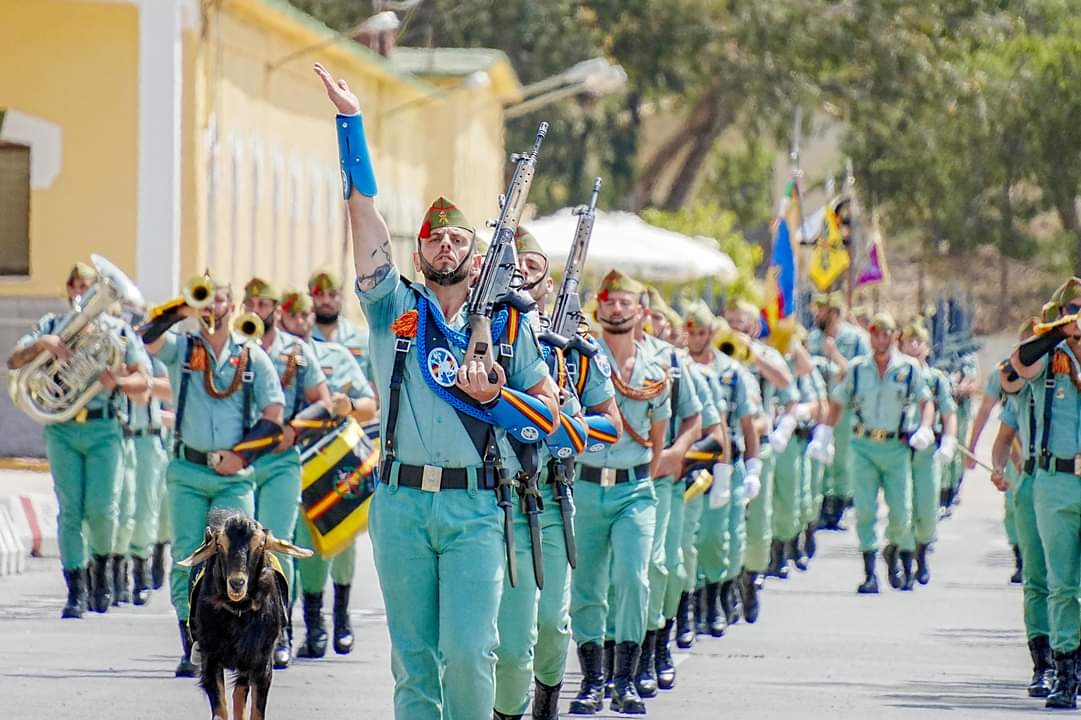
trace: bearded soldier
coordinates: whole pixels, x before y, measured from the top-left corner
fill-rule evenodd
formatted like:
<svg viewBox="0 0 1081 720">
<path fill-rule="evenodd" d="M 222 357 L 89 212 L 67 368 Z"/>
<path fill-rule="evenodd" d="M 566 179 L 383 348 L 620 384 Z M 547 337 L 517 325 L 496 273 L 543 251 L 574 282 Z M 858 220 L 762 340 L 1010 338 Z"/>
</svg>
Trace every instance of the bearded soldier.
<svg viewBox="0 0 1081 720">
<path fill-rule="evenodd" d="M 491 332 L 501 360 L 489 369 L 477 359 L 463 360 L 469 341 L 465 308 L 474 259 L 475 231 L 462 212 L 446 198 L 437 199 L 426 214 L 415 243 L 414 266 L 424 277 L 423 285 L 402 279 L 392 259 L 390 234 L 374 203 L 376 185 L 358 100 L 343 81 L 335 81 L 321 65 L 314 67 L 338 113 L 336 124 L 357 277 L 356 291 L 369 325 L 375 383 L 381 400 L 383 465 L 368 520 L 375 560 L 385 603 L 395 679 L 395 716 L 404 720 L 488 717 L 495 703 L 496 620 L 503 586 L 504 544 L 496 495 L 520 469 L 507 440 L 506 429 L 526 428 L 515 437 L 540 439 L 552 432 L 558 411 L 558 389 L 551 379 L 528 319 L 506 309 L 498 312 Z M 509 415 L 523 404 L 536 424 Z"/>
<path fill-rule="evenodd" d="M 372 379 L 371 359 L 369 352 L 369 333 L 367 328 L 358 327 L 342 315 L 342 283 L 340 277 L 334 272 L 323 270 L 312 274 L 308 281 L 308 290 L 312 300 L 316 323 L 312 330 L 312 337 L 317 340 L 335 342 L 347 348 L 352 354 L 367 378 Z"/>
</svg>

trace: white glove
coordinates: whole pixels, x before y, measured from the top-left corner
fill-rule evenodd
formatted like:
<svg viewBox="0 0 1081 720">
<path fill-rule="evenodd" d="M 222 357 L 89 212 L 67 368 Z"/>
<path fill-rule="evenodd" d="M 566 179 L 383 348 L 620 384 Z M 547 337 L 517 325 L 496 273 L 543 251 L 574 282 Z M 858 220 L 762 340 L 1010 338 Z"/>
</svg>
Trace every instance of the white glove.
<svg viewBox="0 0 1081 720">
<path fill-rule="evenodd" d="M 950 463 L 953 459 L 955 455 L 957 446 L 957 442 L 955 438 L 951 436 L 943 436 L 939 447 L 934 454 L 934 460 L 944 465 Z"/>
<path fill-rule="evenodd" d="M 811 441 L 808 445 L 806 452 L 807 456 L 824 464 L 831 463 L 834 455 L 833 428 L 825 424 L 819 424 L 814 430 Z"/>
<path fill-rule="evenodd" d="M 774 452 L 779 454 L 784 452 L 792 436 L 797 424 L 796 418 L 790 414 L 785 414 L 779 420 L 776 427 L 769 435 L 769 443 L 771 448 Z"/>
<path fill-rule="evenodd" d="M 796 405 L 795 414 L 796 420 L 800 422 L 806 422 L 810 420 L 812 416 L 811 407 L 809 403 L 801 403 Z"/>
<path fill-rule="evenodd" d="M 931 446 L 934 441 L 934 435 L 932 430 L 925 426 L 921 426 L 915 433 L 910 436 L 909 441 L 909 446 L 918 451 L 921 451 Z"/>
<path fill-rule="evenodd" d="M 709 505 L 711 509 L 717 509 L 725 506 L 730 502 L 731 496 L 731 479 L 733 471 L 732 465 L 720 462 L 715 464 L 712 469 L 713 481 L 709 495 Z"/>
<path fill-rule="evenodd" d="M 748 503 L 756 498 L 760 492 L 761 488 L 760 476 L 762 468 L 762 463 L 760 459 L 756 458 L 752 458 L 746 461 L 746 474 L 744 478 L 745 500 Z"/>
</svg>

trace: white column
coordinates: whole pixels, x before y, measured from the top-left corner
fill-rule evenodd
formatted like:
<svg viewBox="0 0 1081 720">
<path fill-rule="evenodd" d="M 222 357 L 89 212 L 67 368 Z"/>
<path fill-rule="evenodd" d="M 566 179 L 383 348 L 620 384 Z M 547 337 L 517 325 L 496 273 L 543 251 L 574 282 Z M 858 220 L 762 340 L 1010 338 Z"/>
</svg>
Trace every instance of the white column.
<svg viewBox="0 0 1081 720">
<path fill-rule="evenodd" d="M 153 304 L 177 295 L 180 278 L 180 214 L 182 91 L 181 0 L 139 1 L 139 129 L 136 281 L 149 303 Z"/>
</svg>

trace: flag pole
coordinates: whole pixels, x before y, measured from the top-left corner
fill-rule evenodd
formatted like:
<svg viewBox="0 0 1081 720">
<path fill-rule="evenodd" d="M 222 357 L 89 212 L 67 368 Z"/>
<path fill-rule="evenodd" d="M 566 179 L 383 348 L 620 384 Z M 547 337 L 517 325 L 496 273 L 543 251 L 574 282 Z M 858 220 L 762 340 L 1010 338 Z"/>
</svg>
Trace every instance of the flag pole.
<svg viewBox="0 0 1081 720">
<path fill-rule="evenodd" d="M 800 196 L 799 181 L 802 175 L 800 164 L 800 150 L 802 111 L 801 107 L 797 106 L 795 112 L 792 145 L 790 151 L 791 173 L 793 185 L 793 193 L 798 199 L 799 221 L 799 239 L 795 238 L 795 231 L 790 241 L 794 244 L 793 255 L 793 260 L 796 265 L 795 270 L 796 277 L 792 316 L 797 323 L 801 315 L 801 297 L 802 287 L 799 257 L 799 249 L 803 243 L 803 234 L 804 220 L 802 206 L 803 202 Z"/>
</svg>

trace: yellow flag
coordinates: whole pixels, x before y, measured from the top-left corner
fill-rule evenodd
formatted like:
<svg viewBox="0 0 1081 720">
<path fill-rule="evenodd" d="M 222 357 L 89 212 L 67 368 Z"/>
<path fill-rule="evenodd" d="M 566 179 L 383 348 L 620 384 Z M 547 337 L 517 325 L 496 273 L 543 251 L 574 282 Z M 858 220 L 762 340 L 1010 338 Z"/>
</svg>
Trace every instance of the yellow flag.
<svg viewBox="0 0 1081 720">
<path fill-rule="evenodd" d="M 820 238 L 812 252 L 808 270 L 808 276 L 811 281 L 820 292 L 828 292 L 849 268 L 850 260 L 847 250 L 843 246 L 833 245 L 828 239 Z"/>
</svg>

